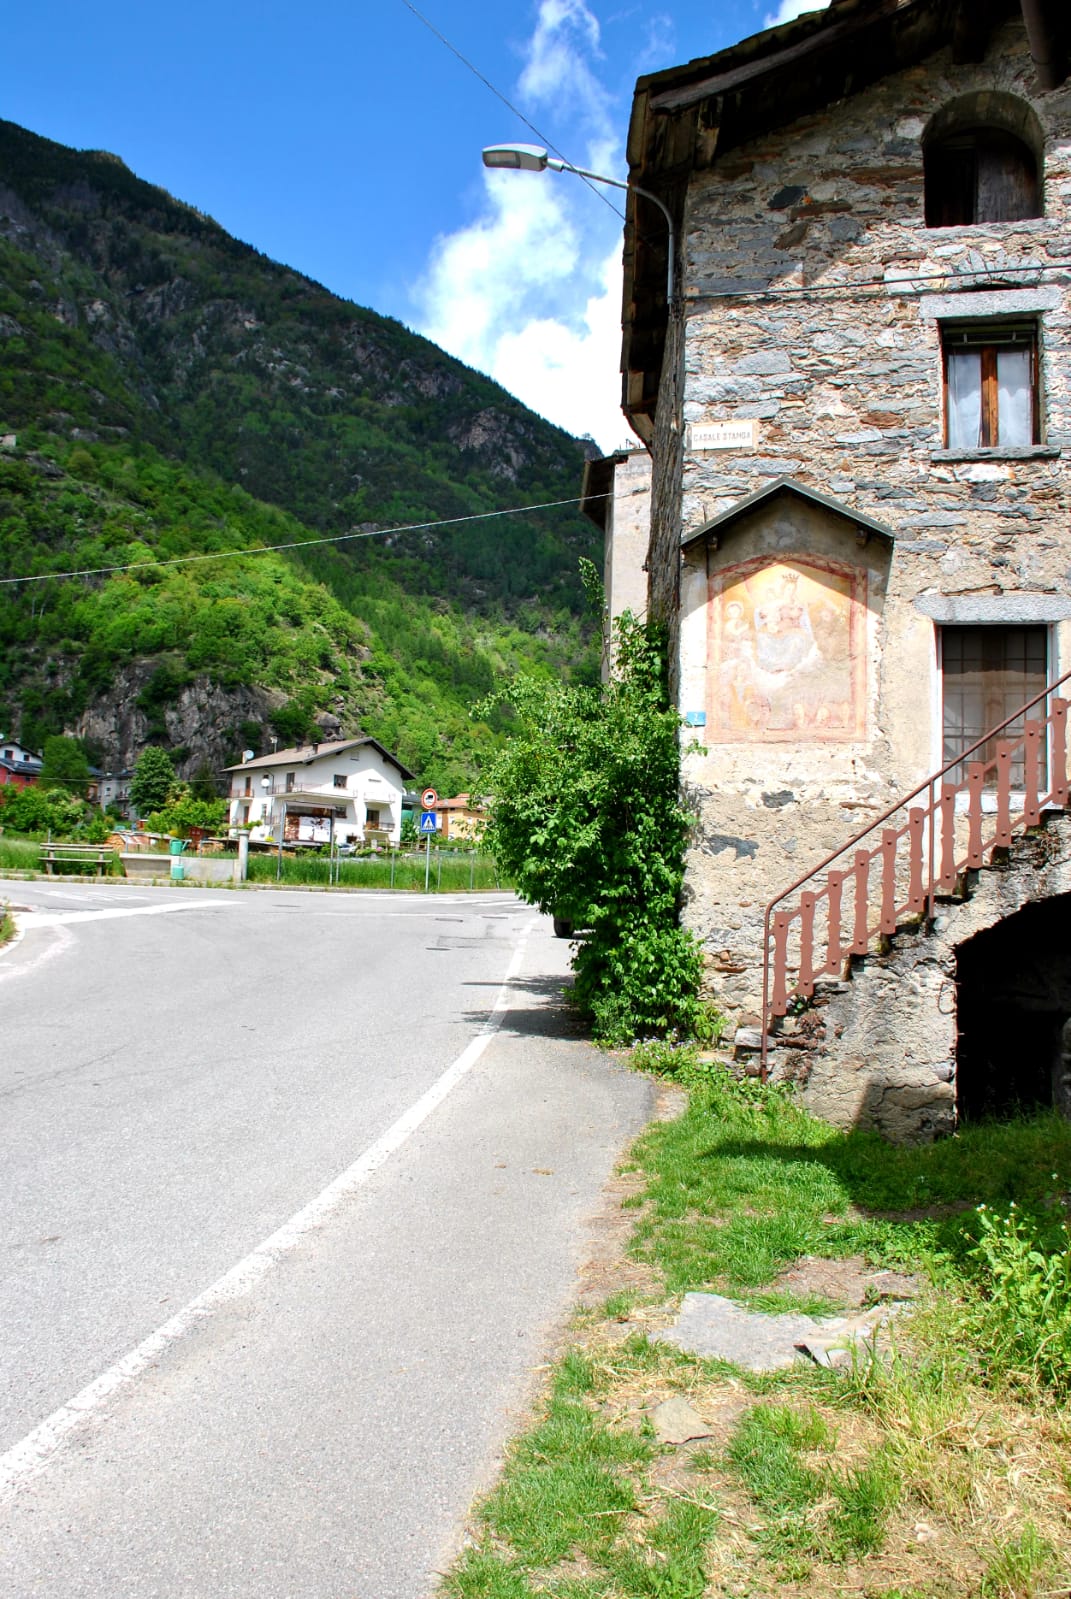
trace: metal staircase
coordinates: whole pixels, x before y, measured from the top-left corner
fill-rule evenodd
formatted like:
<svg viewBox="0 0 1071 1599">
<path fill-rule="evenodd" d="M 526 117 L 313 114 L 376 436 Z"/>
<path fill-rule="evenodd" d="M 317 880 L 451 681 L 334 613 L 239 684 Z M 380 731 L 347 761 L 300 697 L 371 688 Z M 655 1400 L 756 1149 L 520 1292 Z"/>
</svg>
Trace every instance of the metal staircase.
<svg viewBox="0 0 1071 1599">
<path fill-rule="evenodd" d="M 874 953 L 901 928 L 932 923 L 937 902 L 964 893 L 966 873 L 985 867 L 1019 835 L 1041 824 L 1043 812 L 1067 808 L 1069 792 L 1067 725 L 1070 700 L 1056 692 L 1071 679 L 1068 671 L 936 772 L 771 901 L 765 909 L 763 939 L 762 1076 L 767 1075 L 770 1032 L 778 1020 L 814 996 L 816 982 L 824 977 L 840 979 L 849 974 L 852 958 Z"/>
</svg>

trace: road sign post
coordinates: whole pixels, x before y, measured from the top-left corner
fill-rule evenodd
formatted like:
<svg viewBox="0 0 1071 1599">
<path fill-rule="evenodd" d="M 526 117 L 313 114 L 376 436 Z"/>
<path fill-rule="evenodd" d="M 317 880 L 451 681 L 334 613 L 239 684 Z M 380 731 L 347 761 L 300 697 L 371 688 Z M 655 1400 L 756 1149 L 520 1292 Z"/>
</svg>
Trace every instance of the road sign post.
<svg viewBox="0 0 1071 1599">
<path fill-rule="evenodd" d="M 426 839 L 426 858 L 425 893 L 429 892 L 430 884 L 430 844 L 432 835 L 438 830 L 438 819 L 436 813 L 432 810 L 425 809 L 421 815 L 419 831 Z M 432 804 L 437 796 L 434 790 L 429 789 L 424 792 L 422 800 L 426 802 L 430 794 Z"/>
</svg>

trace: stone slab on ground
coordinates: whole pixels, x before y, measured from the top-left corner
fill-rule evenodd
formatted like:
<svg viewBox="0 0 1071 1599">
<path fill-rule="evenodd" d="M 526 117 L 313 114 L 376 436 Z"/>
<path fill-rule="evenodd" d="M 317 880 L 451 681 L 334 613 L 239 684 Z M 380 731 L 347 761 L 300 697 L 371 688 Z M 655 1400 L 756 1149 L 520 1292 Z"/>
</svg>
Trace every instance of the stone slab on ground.
<svg viewBox="0 0 1071 1599">
<path fill-rule="evenodd" d="M 651 1420 L 658 1440 L 663 1443 L 677 1444 L 700 1438 L 712 1436 L 714 1429 L 705 1422 L 687 1401 L 679 1396 L 674 1396 L 657 1405 L 651 1412 Z"/>
<path fill-rule="evenodd" d="M 850 1357 L 851 1346 L 872 1338 L 889 1320 L 893 1307 L 886 1306 L 844 1317 L 820 1318 L 798 1313 L 768 1313 L 749 1310 L 719 1295 L 693 1292 L 685 1295 L 678 1320 L 668 1328 L 652 1334 L 652 1341 L 663 1341 L 702 1357 L 721 1359 L 753 1371 L 769 1371 L 788 1367 L 801 1358 L 809 1358 L 822 1365 L 835 1365 Z"/>
</svg>

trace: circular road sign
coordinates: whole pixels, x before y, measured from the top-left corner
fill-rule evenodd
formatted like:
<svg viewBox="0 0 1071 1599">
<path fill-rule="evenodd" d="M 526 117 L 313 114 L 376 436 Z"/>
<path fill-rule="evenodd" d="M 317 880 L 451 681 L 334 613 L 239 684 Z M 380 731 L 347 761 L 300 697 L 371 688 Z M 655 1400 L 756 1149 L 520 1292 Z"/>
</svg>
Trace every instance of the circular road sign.
<svg viewBox="0 0 1071 1599">
<path fill-rule="evenodd" d="M 438 798 L 437 793 L 433 788 L 428 788 L 423 791 L 421 798 L 422 808 L 426 810 L 432 809 L 436 804 Z"/>
</svg>

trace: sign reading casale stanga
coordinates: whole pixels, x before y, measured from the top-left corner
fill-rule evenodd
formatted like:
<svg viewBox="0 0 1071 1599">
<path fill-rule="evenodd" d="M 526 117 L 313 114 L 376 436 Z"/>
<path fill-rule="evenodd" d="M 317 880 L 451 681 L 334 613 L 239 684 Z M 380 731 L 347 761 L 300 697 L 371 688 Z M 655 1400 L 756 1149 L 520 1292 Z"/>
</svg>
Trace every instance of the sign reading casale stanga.
<svg viewBox="0 0 1071 1599">
<path fill-rule="evenodd" d="M 758 441 L 758 424 L 756 419 L 741 419 L 737 420 L 690 424 L 688 429 L 687 446 L 694 451 L 730 449 L 753 449 Z"/>
</svg>

